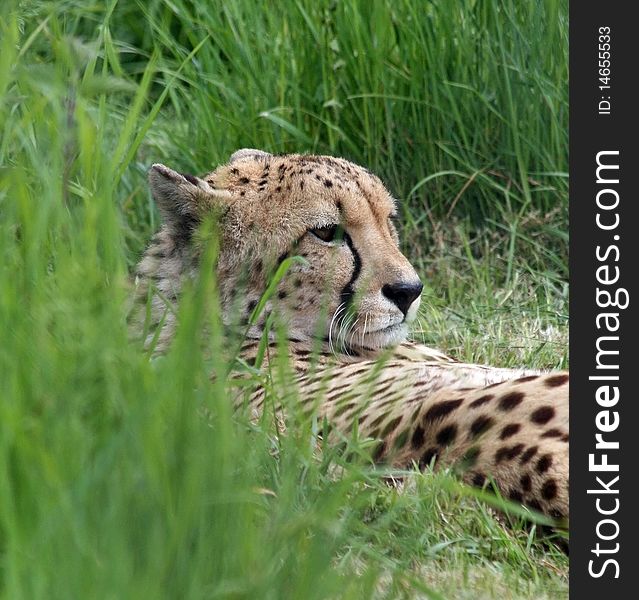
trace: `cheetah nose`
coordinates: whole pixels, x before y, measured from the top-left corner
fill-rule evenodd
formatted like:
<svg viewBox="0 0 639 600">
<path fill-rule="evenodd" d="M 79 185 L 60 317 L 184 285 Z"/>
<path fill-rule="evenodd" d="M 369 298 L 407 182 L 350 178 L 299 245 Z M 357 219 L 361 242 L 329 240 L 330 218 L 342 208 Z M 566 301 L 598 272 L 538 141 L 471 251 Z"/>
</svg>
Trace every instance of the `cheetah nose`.
<svg viewBox="0 0 639 600">
<path fill-rule="evenodd" d="M 417 282 L 407 283 L 403 282 L 399 282 L 391 284 L 387 284 L 382 287 L 382 293 L 398 307 L 405 317 L 411 305 L 419 296 L 423 288 L 423 285 L 421 281 L 417 280 Z"/>
</svg>

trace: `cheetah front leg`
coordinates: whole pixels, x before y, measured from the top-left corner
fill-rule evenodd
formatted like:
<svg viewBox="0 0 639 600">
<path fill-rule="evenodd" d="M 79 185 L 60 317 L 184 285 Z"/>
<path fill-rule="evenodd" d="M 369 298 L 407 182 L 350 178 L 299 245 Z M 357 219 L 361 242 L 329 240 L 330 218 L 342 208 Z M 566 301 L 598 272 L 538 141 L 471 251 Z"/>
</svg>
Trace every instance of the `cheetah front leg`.
<svg viewBox="0 0 639 600">
<path fill-rule="evenodd" d="M 568 490 L 568 373 L 530 375 L 476 388 L 443 387 L 433 392 L 422 392 L 416 382 L 410 390 L 404 387 L 392 390 L 351 412 L 335 407 L 326 410 L 326 416 L 347 431 L 354 418 L 358 419 L 360 435 L 381 440 L 374 458 L 402 468 L 414 462 L 424 467 L 430 464 L 456 466 L 464 470 L 464 481 L 480 486 L 491 477 L 505 497 L 521 502 L 550 516 L 567 519 L 569 515 Z"/>
</svg>

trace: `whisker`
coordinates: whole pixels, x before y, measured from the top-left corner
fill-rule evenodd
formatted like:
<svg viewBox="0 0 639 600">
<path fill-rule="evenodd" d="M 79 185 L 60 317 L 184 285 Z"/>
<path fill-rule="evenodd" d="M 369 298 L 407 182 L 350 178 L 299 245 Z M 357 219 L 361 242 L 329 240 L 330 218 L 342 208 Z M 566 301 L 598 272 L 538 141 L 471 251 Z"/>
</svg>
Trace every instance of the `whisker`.
<svg viewBox="0 0 639 600">
<path fill-rule="evenodd" d="M 364 339 L 366 332 L 366 330 L 368 325 L 369 315 L 367 312 L 365 315 L 364 325 L 361 331 L 360 344 L 362 346 L 364 346 Z"/>
<path fill-rule="evenodd" d="M 339 350 L 344 351 L 346 347 L 346 337 L 348 333 L 353 316 L 352 314 L 347 312 L 340 320 L 338 334 L 337 339 L 339 343 Z"/>
<path fill-rule="evenodd" d="M 346 303 L 342 302 L 337 308 L 334 313 L 329 326 L 328 336 L 329 340 L 329 351 L 334 354 L 336 354 L 335 348 L 333 340 L 333 328 L 339 318 L 340 313 L 344 311 L 346 307 Z"/>
<path fill-rule="evenodd" d="M 356 334 L 357 333 L 355 329 L 360 320 L 361 316 L 358 316 L 358 317 L 355 321 L 350 327 L 350 335 L 349 346 L 352 346 L 353 340 L 353 339 Z"/>
</svg>

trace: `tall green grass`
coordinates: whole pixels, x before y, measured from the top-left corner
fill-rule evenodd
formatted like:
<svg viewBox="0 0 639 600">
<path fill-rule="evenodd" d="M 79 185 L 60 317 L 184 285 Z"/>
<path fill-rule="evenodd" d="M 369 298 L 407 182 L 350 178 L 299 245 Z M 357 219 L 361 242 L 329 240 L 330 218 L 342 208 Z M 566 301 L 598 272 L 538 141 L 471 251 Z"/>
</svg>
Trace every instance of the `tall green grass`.
<svg viewBox="0 0 639 600">
<path fill-rule="evenodd" d="M 159 161 L 193 172 L 205 172 L 240 146 L 259 147 L 275 152 L 304 151 L 344 155 L 378 172 L 401 202 L 403 245 L 427 284 L 417 337 L 469 360 L 547 367 L 566 366 L 567 35 L 565 2 L 284 1 L 280 2 L 93 1 L 9 2 L 0 16 L 0 593 L 7 598 L 179 598 L 560 597 L 566 593 L 567 559 L 552 545 L 534 541 L 534 525 L 502 527 L 489 508 L 445 474 L 413 475 L 401 493 L 366 461 L 349 461 L 329 448 L 318 457 L 314 449 L 321 424 L 297 422 L 283 438 L 269 418 L 257 424 L 231 412 L 222 382 L 210 383 L 210 372 L 223 372 L 224 343 L 215 298 L 215 281 L 206 276 L 194 283 L 180 309 L 181 330 L 169 355 L 152 361 L 128 340 L 126 325 L 130 269 L 159 220 L 144 180 L 149 163 Z M 195 342 L 204 328 L 210 333 L 204 346 Z"/>
</svg>

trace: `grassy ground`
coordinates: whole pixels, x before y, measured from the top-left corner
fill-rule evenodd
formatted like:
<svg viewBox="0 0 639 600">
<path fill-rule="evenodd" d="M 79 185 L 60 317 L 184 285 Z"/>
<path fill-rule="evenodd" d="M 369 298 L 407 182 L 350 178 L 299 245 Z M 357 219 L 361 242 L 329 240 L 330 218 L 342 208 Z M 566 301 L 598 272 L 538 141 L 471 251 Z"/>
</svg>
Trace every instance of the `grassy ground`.
<svg viewBox="0 0 639 600">
<path fill-rule="evenodd" d="M 268 422 L 254 425 L 231 413 L 222 386 L 208 383 L 224 342 L 217 326 L 213 281 L 201 280 L 182 309 L 182 328 L 170 355 L 152 362 L 126 339 L 127 276 L 158 220 L 145 184 L 145 171 L 153 160 L 202 173 L 241 146 L 340 154 L 378 171 L 401 202 L 404 248 L 426 282 L 422 312 L 415 336 L 460 358 L 506 366 L 563 367 L 567 360 L 567 3 L 547 2 L 286 1 L 258 6 L 253 2 L 107 1 L 7 2 L 0 15 L 0 593 L 7 598 L 559 598 L 567 595 L 567 558 L 552 545 L 534 540 L 535 527 L 517 520 L 505 527 L 487 505 L 445 473 L 409 476 L 401 492 L 365 461 L 350 461 L 329 450 L 317 458 L 312 449 L 317 429 L 304 423 L 283 439 Z M 192 340 L 208 321 L 212 360 Z"/>
</svg>

